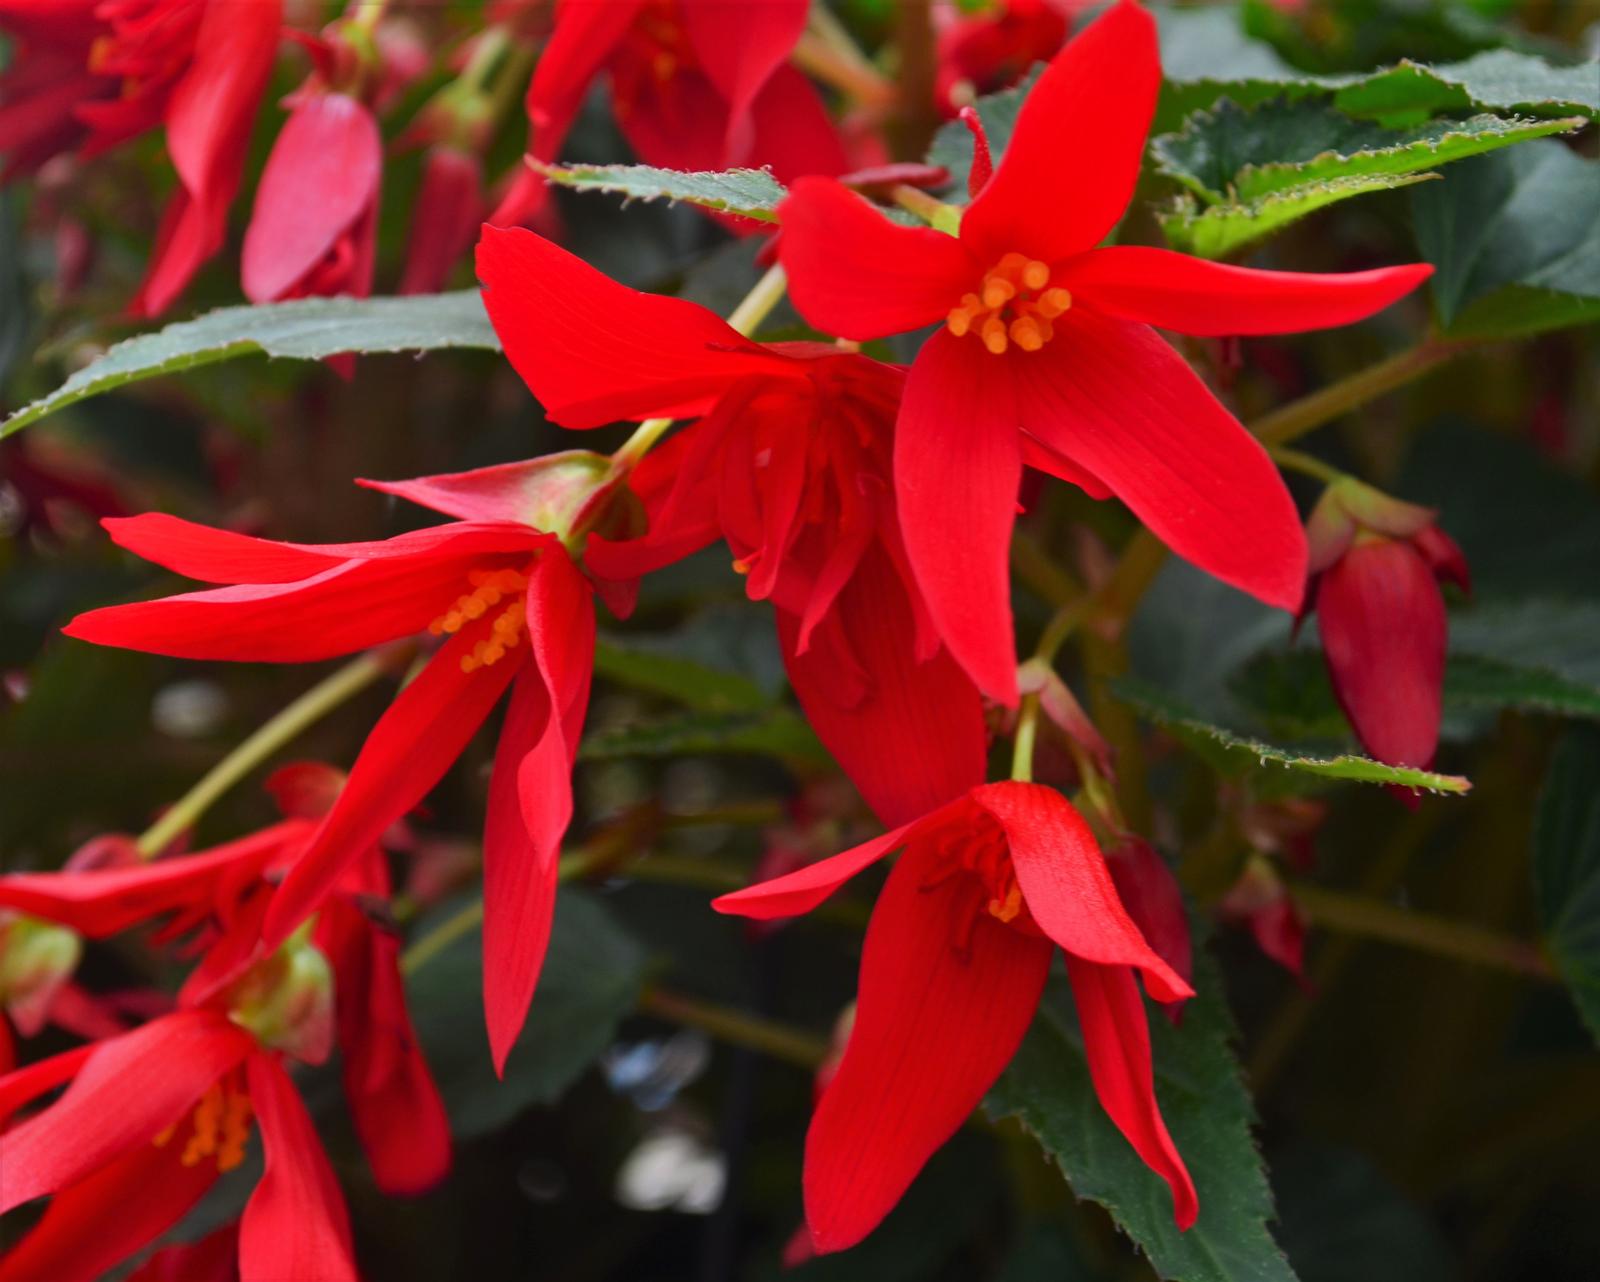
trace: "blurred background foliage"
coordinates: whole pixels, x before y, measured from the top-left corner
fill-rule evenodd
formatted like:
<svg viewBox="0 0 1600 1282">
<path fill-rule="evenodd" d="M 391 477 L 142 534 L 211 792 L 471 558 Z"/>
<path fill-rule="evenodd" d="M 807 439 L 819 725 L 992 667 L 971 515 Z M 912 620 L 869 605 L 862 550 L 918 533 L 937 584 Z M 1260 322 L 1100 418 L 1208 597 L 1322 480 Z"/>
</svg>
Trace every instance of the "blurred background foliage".
<svg viewBox="0 0 1600 1282">
<path fill-rule="evenodd" d="M 1089 636 L 1063 671 L 1116 747 L 1127 814 L 1175 861 L 1205 918 L 1251 857 L 1274 853 L 1248 820 L 1263 801 L 1310 800 L 1312 860 L 1277 864 L 1312 924 L 1303 981 L 1266 959 L 1237 923 L 1211 927 L 1213 1020 L 1170 1034 L 1224 1043 L 1227 995 L 1275 1204 L 1276 1240 L 1302 1282 L 1590 1282 L 1600 1274 L 1600 1062 L 1579 1010 L 1600 1025 L 1600 468 L 1600 396 L 1594 328 L 1600 197 L 1594 130 L 1459 162 L 1439 180 L 1338 201 L 1241 250 L 1256 265 L 1339 271 L 1424 256 L 1442 266 L 1438 290 L 1354 330 L 1188 349 L 1246 421 L 1359 370 L 1493 297 L 1523 310 L 1480 313 L 1481 346 L 1317 434 L 1310 450 L 1405 499 L 1434 506 L 1473 566 L 1477 596 L 1455 602 L 1441 771 L 1471 778 L 1472 793 L 1405 809 L 1385 791 L 1217 757 L 1173 722 L 1185 718 L 1301 752 L 1349 749 L 1314 635 L 1180 564 L 1165 565 L 1121 638 Z M 412 1000 L 460 1140 L 455 1176 L 416 1204 L 383 1199 L 371 1187 L 333 1090 L 314 1093 L 372 1279 L 772 1278 L 799 1217 L 798 1171 L 815 1056 L 851 996 L 869 885 L 817 918 L 761 934 L 705 909 L 711 891 L 743 882 L 774 844 L 824 853 L 871 829 L 787 701 L 766 608 L 747 601 L 721 553 L 707 553 L 648 580 L 636 618 L 608 630 L 579 780 L 579 839 L 622 854 L 561 903 L 548 971 L 506 1083 L 492 1083 L 479 1027 L 476 937 L 461 936 L 412 971 Z M 349 480 L 453 471 L 570 446 L 497 355 L 470 352 L 362 357 L 348 382 L 319 364 L 248 359 L 141 383 L 80 404 L 0 445 L 0 851 L 5 869 L 50 868 L 98 832 L 136 830 L 319 673 L 267 666 L 182 663 L 63 641 L 55 631 L 74 611 L 178 588 L 99 537 L 96 517 L 151 509 L 302 542 L 384 537 L 426 518 Z M 1052 1006 L 978 1124 L 940 1153 L 887 1224 L 858 1250 L 796 1269 L 799 1282 L 990 1278 L 1011 1282 L 1142 1279 L 1151 1272 L 1098 1205 L 1078 1201 L 1012 1113 L 1047 1138 L 1078 1185 L 1094 1177 L 1092 1119 L 1052 1115 L 1028 1073 L 1071 1059 L 1071 1027 L 1048 1028 Z M 1252 0 L 1166 12 L 1170 84 L 1162 128 L 1189 128 L 1231 81 L 1281 91 L 1399 61 L 1451 63 L 1507 48 L 1594 78 L 1598 12 L 1582 0 Z M 150 139 L 75 177 L 70 207 L 93 263 L 63 290 L 61 192 L 15 190 L 0 199 L 0 384 L 8 410 L 44 394 L 115 338 L 164 194 L 148 180 L 159 143 Z M 605 272 L 726 310 L 757 277 L 753 251 L 689 208 L 562 192 L 566 243 Z M 416 817 L 408 869 L 421 935 L 457 908 L 488 780 L 485 736 Z M 1134 531 L 1126 512 L 1051 483 L 1032 496 L 1020 529 L 1040 559 L 1090 581 Z M 1256 1178 L 1226 1058 L 1215 1082 L 1182 1058 L 1163 1102 L 1190 1091 L 1183 1125 L 1215 1140 L 1242 1186 Z M 305 733 L 291 755 L 346 763 L 389 694 L 374 688 Z M 378 292 L 398 275 L 416 156 L 386 168 Z M 246 785 L 206 813 L 193 844 L 224 840 L 274 817 L 265 792 Z M 1153 243 L 1184 182 L 1153 161 L 1125 238 Z M 898 14 L 891 0 L 841 0 L 837 15 L 892 64 Z M 150 978 L 148 954 L 120 943 L 90 948 L 83 978 L 105 988 Z M 697 1002 L 788 1030 L 775 1055 L 727 1043 Z M 568 141 L 574 159 L 629 159 L 598 101 Z M 1181 1275 L 1240 1282 L 1281 1277 L 1270 1244 Z M 1017 607 L 1026 633 L 1052 610 L 1047 575 L 1020 574 Z M 194 311 L 238 301 L 229 268 L 214 265 L 189 296 Z M 182 1231 L 196 1236 L 252 1181 L 232 1178 Z M 474 21 L 476 5 L 426 6 L 421 22 Z M 1451 227 L 1501 237 L 1472 260 Z M 521 136 L 511 128 L 495 145 L 513 159 Z"/>
</svg>

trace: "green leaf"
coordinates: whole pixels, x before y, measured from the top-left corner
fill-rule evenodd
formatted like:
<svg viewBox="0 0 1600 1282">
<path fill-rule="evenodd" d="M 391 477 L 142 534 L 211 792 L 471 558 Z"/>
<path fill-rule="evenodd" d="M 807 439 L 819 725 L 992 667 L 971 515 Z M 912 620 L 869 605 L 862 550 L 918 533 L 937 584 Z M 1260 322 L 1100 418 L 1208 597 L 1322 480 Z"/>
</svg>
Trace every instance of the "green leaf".
<svg viewBox="0 0 1600 1282">
<path fill-rule="evenodd" d="M 803 718 L 787 708 L 774 707 L 755 711 L 737 709 L 721 712 L 694 710 L 680 715 L 632 724 L 593 734 L 585 738 L 578 757 L 587 762 L 642 756 L 649 757 L 728 753 L 762 755 L 826 765 L 831 759 Z"/>
<path fill-rule="evenodd" d="M 1600 731 L 1587 727 L 1570 732 L 1558 747 L 1548 771 L 1538 805 L 1533 837 L 1533 870 L 1537 908 L 1549 949 L 1591 1033 L 1600 1042 Z"/>
<path fill-rule="evenodd" d="M 609 1045 L 622 1018 L 634 1009 L 644 973 L 646 954 L 595 898 L 568 886 L 560 891 L 548 950 L 526 1024 L 509 1057 L 504 1081 L 497 1081 L 490 1060 L 481 999 L 481 932 L 475 929 L 454 940 L 407 978 L 408 1001 L 422 1048 L 443 1097 L 455 1136 L 465 1138 L 492 1131 L 530 1105 L 553 1103 Z M 461 910 L 460 900 L 442 905 L 418 923 L 417 936 Z"/>
<path fill-rule="evenodd" d="M 994 162 L 998 165 L 1008 145 L 1022 107 L 1043 69 L 1043 64 L 1037 64 L 1014 87 L 977 98 L 974 106 L 983 124 Z M 959 119 L 944 123 L 935 134 L 926 156 L 927 164 L 945 167 L 952 176 L 943 199 L 959 205 L 968 202 L 968 185 L 974 152 L 974 140 L 970 131 Z"/>
<path fill-rule="evenodd" d="M 272 304 L 226 308 L 117 343 L 48 396 L 12 414 L 0 427 L 0 439 L 66 406 L 132 382 L 256 353 L 308 361 L 347 352 L 369 353 L 462 348 L 499 350 L 500 345 L 476 290 L 437 295 L 363 299 L 310 299 Z"/>
<path fill-rule="evenodd" d="M 677 655 L 628 643 L 631 638 L 619 637 L 597 644 L 595 656 L 595 671 L 597 675 L 630 687 L 671 697 L 694 709 L 713 712 L 760 709 L 768 705 L 771 700 L 758 684 L 746 676 L 716 669 Z"/>
<path fill-rule="evenodd" d="M 1216 964 L 1202 948 L 1196 952 L 1196 997 L 1187 1002 L 1178 1028 L 1158 1015 L 1151 1022 L 1156 1088 L 1163 1116 L 1195 1183 L 1201 1210 L 1195 1226 L 1180 1234 L 1174 1223 L 1170 1193 L 1107 1118 L 1093 1091 L 1069 988 L 1060 976 L 1053 978 L 1027 1038 L 985 1102 L 991 1117 L 1018 1117 L 1056 1162 L 1076 1194 L 1102 1204 L 1148 1256 L 1160 1278 L 1188 1282 L 1292 1282 L 1295 1276 L 1267 1227 L 1274 1214 L 1272 1198 L 1251 1130 L 1256 1117 L 1231 1048 L 1235 1035 Z"/>
<path fill-rule="evenodd" d="M 1511 708 L 1573 717 L 1600 718 L 1600 686 L 1573 680 L 1538 665 L 1460 654 L 1451 657 L 1446 670 L 1444 692 L 1446 708 L 1459 707 Z"/>
<path fill-rule="evenodd" d="M 681 171 L 642 165 L 603 165 L 542 166 L 539 171 L 553 183 L 577 190 L 619 194 L 627 200 L 684 202 L 706 209 L 769 222 L 776 221 L 776 208 L 788 190 L 766 169 L 734 169 L 722 171 Z"/>
<path fill-rule="evenodd" d="M 1413 212 L 1420 249 L 1436 269 L 1431 288 L 1445 332 L 1453 336 L 1490 337 L 1524 335 L 1600 317 L 1600 161 L 1588 160 L 1554 141 L 1535 143 L 1497 155 L 1480 157 L 1452 171 L 1444 182 L 1413 194 Z"/>
<path fill-rule="evenodd" d="M 1356 754 L 1321 756 L 1298 753 L 1253 739 L 1196 717 L 1173 698 L 1138 680 L 1126 679 L 1113 684 L 1116 694 L 1139 714 L 1166 729 L 1220 771 L 1236 776 L 1277 766 L 1292 772 L 1329 779 L 1419 788 L 1442 793 L 1465 793 L 1472 787 L 1467 779 L 1408 767 L 1390 766 Z"/>
<path fill-rule="evenodd" d="M 1411 184 L 1439 166 L 1511 144 L 1581 127 L 1582 117 L 1540 120 L 1479 115 L 1465 120 L 1439 120 L 1397 131 L 1346 115 L 1323 101 L 1277 99 L 1246 109 L 1224 98 L 1214 109 L 1193 114 L 1179 131 L 1152 140 L 1157 169 L 1187 187 L 1161 221 L 1170 246 L 1207 257 L 1221 257 L 1315 210 L 1357 194 Z"/>
</svg>

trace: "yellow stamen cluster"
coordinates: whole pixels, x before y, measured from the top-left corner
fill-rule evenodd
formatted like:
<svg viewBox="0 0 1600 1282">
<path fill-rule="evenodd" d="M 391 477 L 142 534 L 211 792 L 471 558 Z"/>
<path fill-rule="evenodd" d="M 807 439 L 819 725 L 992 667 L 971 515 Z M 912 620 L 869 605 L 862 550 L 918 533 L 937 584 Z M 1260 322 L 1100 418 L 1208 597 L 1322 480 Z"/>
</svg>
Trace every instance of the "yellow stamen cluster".
<svg viewBox="0 0 1600 1282">
<path fill-rule="evenodd" d="M 991 354 L 1002 355 L 1012 343 L 1027 352 L 1037 351 L 1054 336 L 1052 322 L 1071 307 L 1071 293 L 1062 287 L 1050 287 L 1050 267 L 1045 263 L 1011 251 L 984 277 L 978 292 L 969 292 L 947 316 L 947 328 L 957 338 L 975 332 Z"/>
<path fill-rule="evenodd" d="M 215 1157 L 219 1172 L 226 1172 L 241 1165 L 245 1157 L 253 1109 L 248 1096 L 230 1083 L 217 1082 L 211 1086 L 196 1105 L 191 1116 L 193 1131 L 180 1158 L 182 1165 L 192 1167 L 209 1157 Z M 177 1128 L 176 1123 L 156 1136 L 154 1142 L 157 1147 L 164 1147 L 173 1137 Z"/>
<path fill-rule="evenodd" d="M 470 622 L 480 619 L 507 598 L 511 598 L 492 623 L 489 636 L 475 644 L 471 654 L 462 656 L 460 662 L 462 671 L 468 673 L 494 664 L 519 643 L 525 624 L 525 608 L 522 596 L 528 581 L 526 574 L 513 569 L 473 570 L 467 578 L 473 590 L 459 597 L 448 611 L 430 623 L 429 630 L 433 635 L 454 635 Z"/>
</svg>

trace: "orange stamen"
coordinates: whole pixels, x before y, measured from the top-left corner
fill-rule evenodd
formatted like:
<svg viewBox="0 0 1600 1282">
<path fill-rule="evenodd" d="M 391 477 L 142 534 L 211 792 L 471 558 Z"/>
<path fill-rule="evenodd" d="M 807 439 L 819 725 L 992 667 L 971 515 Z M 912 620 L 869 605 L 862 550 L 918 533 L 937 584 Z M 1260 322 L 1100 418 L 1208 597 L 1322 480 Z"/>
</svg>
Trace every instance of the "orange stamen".
<svg viewBox="0 0 1600 1282">
<path fill-rule="evenodd" d="M 1014 346 L 1025 352 L 1037 352 L 1054 336 L 1052 321 L 1069 310 L 1072 300 L 1069 290 L 1050 286 L 1051 269 L 1048 264 L 1014 251 L 1004 255 L 984 277 L 977 292 L 968 292 L 947 315 L 946 327 L 957 339 L 975 333 L 989 352 L 998 356 Z"/>
<path fill-rule="evenodd" d="M 507 598 L 511 598 L 491 623 L 489 637 L 476 643 L 471 653 L 460 659 L 461 671 L 470 673 L 481 667 L 491 666 L 518 644 L 525 626 L 525 607 L 522 595 L 528 583 L 527 575 L 515 569 L 479 570 L 469 572 L 468 582 L 473 590 L 460 596 L 448 610 L 430 623 L 429 630 L 433 635 L 454 635 L 468 623 L 482 618 Z"/>
</svg>

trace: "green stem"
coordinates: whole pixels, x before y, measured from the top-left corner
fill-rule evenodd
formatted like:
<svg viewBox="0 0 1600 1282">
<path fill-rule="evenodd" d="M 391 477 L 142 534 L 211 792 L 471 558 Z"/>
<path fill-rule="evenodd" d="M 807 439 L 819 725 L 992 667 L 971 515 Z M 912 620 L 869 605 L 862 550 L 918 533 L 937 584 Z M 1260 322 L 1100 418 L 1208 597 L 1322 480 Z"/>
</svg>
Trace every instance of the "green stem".
<svg viewBox="0 0 1600 1282">
<path fill-rule="evenodd" d="M 950 235 L 958 235 L 961 219 L 961 209 L 941 201 L 921 189 L 905 184 L 898 184 L 890 191 L 895 203 L 935 229 Z"/>
<path fill-rule="evenodd" d="M 1471 344 L 1429 338 L 1408 349 L 1368 367 L 1266 415 L 1251 425 L 1252 432 L 1266 445 L 1280 445 L 1293 440 L 1377 398 L 1406 385 L 1469 349 Z"/>
<path fill-rule="evenodd" d="M 287 705 L 223 758 L 136 840 L 137 849 L 142 857 L 150 860 L 195 822 L 222 795 L 314 723 L 394 668 L 394 654 L 375 650 L 349 662 Z"/>
<path fill-rule="evenodd" d="M 1325 928 L 1378 939 L 1443 957 L 1548 980 L 1556 976 L 1537 944 L 1477 926 L 1420 913 L 1377 900 L 1352 895 L 1307 883 L 1293 883 L 1289 890 L 1314 923 Z"/>
<path fill-rule="evenodd" d="M 1343 480 L 1346 474 L 1334 467 L 1304 452 L 1281 446 L 1267 446 L 1269 455 L 1281 468 L 1296 471 L 1328 484 Z"/>
<path fill-rule="evenodd" d="M 1040 704 L 1039 695 L 1035 692 L 1026 694 L 1022 697 L 1013 744 L 1011 779 L 1021 782 L 1031 782 L 1033 777 L 1033 759 L 1036 741 Z"/>
<path fill-rule="evenodd" d="M 723 1007 L 700 1001 L 657 987 L 651 987 L 642 992 L 639 1010 L 671 1022 L 699 1029 L 722 1041 L 756 1050 L 806 1069 L 813 1069 L 825 1060 L 831 1048 L 825 1039 L 794 1030 L 786 1026 Z"/>
<path fill-rule="evenodd" d="M 810 5 L 807 28 L 798 41 L 792 55 L 795 64 L 814 78 L 839 90 L 860 104 L 875 107 L 887 106 L 898 99 L 898 91 L 893 80 L 883 74 L 861 51 L 844 27 L 824 3 Z"/>
</svg>

